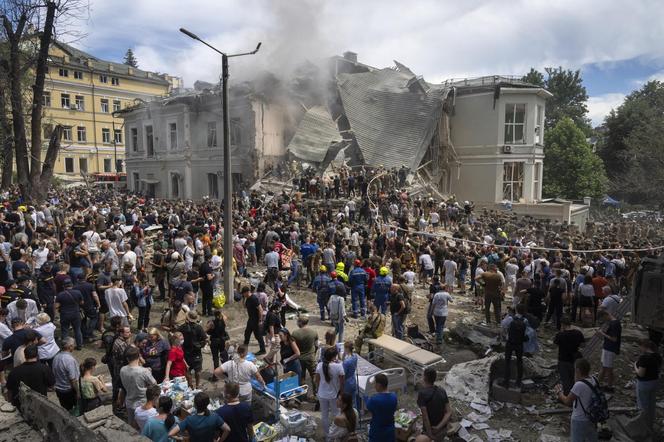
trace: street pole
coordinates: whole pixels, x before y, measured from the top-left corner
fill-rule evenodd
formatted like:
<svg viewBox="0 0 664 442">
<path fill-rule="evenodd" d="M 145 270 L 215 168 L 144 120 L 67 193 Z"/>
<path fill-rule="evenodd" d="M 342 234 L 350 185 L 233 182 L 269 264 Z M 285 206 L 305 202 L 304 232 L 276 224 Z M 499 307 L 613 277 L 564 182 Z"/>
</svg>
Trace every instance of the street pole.
<svg viewBox="0 0 664 442">
<path fill-rule="evenodd" d="M 224 139 L 223 146 L 224 202 L 224 235 L 223 239 L 224 253 L 223 267 L 224 275 L 224 291 L 227 301 L 232 303 L 235 302 L 234 293 L 234 277 L 232 267 L 233 252 L 232 235 L 232 223 L 233 219 L 232 212 L 232 169 L 230 139 L 229 127 L 230 123 L 228 99 L 228 80 L 229 76 L 228 59 L 227 54 L 222 54 L 222 102 L 223 124 L 223 135 Z"/>
<path fill-rule="evenodd" d="M 202 43 L 221 55 L 222 57 L 222 94 L 223 134 L 224 138 L 223 149 L 224 198 L 224 235 L 223 239 L 224 257 L 223 263 L 224 279 L 224 291 L 227 302 L 233 303 L 234 299 L 232 262 L 233 258 L 233 246 L 232 242 L 233 234 L 232 223 L 233 219 L 232 212 L 233 208 L 232 201 L 232 165 L 230 139 L 230 121 L 228 101 L 228 85 L 229 71 L 228 58 L 256 54 L 260 48 L 261 44 L 260 41 L 254 51 L 229 55 L 219 50 L 184 28 L 180 28 L 180 31 L 189 37 Z"/>
</svg>

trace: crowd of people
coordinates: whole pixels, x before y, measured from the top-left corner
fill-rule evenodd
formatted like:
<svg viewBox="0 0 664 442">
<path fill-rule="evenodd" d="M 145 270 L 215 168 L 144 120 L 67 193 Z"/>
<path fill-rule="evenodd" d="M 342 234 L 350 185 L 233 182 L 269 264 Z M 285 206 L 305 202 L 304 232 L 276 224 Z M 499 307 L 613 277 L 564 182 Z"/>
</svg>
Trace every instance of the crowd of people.
<svg viewBox="0 0 664 442">
<path fill-rule="evenodd" d="M 304 174 L 293 179 L 293 191 L 269 194 L 246 190 L 234 196 L 232 213 L 234 230 L 233 250 L 222 250 L 224 206 L 214 201 L 169 201 L 107 190 L 81 188 L 50 192 L 48 201 L 35 205 L 22 201 L 14 189 L 4 191 L 0 213 L 0 335 L 2 346 L 0 381 L 9 401 L 19 406 L 18 385 L 22 382 L 42 394 L 54 389 L 62 407 L 85 412 L 101 405 L 107 389 L 117 413 L 155 442 L 187 430 L 193 440 L 250 440 L 253 436 L 251 407 L 253 379 L 264 385 L 274 380 L 276 364 L 297 375 L 301 383 L 310 382 L 322 414 L 322 427 L 329 440 L 354 440 L 358 427 L 357 357 L 366 341 L 389 331 L 404 340 L 406 323 L 422 320 L 440 352 L 450 304 L 459 296 L 471 297 L 484 318 L 483 326 L 500 328 L 505 338 L 506 362 L 505 387 L 510 387 L 512 355 L 516 357 L 516 386 L 522 381 L 522 357 L 538 352 L 537 329 L 543 326 L 557 329 L 562 402 L 573 403 L 572 432 L 588 432 L 576 404 L 583 406 L 590 395 L 579 383 L 589 372 L 578 352 L 584 337 L 571 325 L 588 326 L 606 322 L 599 380 L 607 391 L 613 388 L 613 363 L 620 352 L 621 330 L 618 309 L 641 257 L 657 255 L 664 231 L 657 226 L 622 221 L 590 224 L 584 234 L 575 226 L 514 216 L 511 212 L 477 209 L 469 201 L 441 200 L 410 195 L 406 188 L 407 170 L 340 170 L 330 178 Z M 209 345 L 214 369 L 210 381 L 224 380 L 225 405 L 214 413 L 208 412 L 209 396 L 203 391 L 194 398 L 196 413 L 178 422 L 169 398 L 160 396 L 157 384 L 183 375 L 194 389 L 201 386 L 204 346 Z M 451 414 L 446 392 L 435 384 L 437 373 L 428 371 L 417 401 L 425 416 L 423 440 L 440 440 Z M 639 407 L 654 421 L 654 381 L 658 378 L 662 359 L 657 357 L 661 337 L 654 330 L 635 366 Z M 247 320 L 243 337 L 229 337 L 225 310 L 215 308 L 212 301 L 223 280 L 223 258 L 231 256 L 238 285 L 232 296 L 246 308 Z M 376 378 L 377 395 L 363 405 L 372 415 L 369 440 L 393 437 L 397 397 L 388 391 L 387 379 Z M 304 314 L 289 331 L 285 313 L 290 303 L 288 294 L 298 289 L 311 290 L 322 322 L 331 325 L 322 342 Z M 429 294 L 425 319 L 412 317 L 416 289 Z M 252 335 L 267 366 L 260 371 L 247 358 Z M 100 345 L 102 359 L 75 357 L 84 345 Z M 363 322 L 357 336 L 346 336 L 345 325 L 351 317 Z M 252 285 L 249 271 L 265 267 L 263 279 Z M 95 375 L 98 364 L 107 364 L 110 380 Z M 154 325 L 154 307 L 159 307 L 160 322 Z M 603 252 L 574 251 L 607 249 Z M 635 248 L 642 252 L 620 251 Z"/>
</svg>

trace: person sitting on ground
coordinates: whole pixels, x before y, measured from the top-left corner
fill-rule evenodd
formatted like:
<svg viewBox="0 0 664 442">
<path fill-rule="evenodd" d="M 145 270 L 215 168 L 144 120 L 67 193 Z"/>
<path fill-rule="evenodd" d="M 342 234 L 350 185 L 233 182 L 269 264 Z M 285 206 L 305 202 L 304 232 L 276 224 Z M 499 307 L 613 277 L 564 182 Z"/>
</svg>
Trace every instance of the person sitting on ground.
<svg viewBox="0 0 664 442">
<path fill-rule="evenodd" d="M 423 419 L 423 432 L 432 441 L 436 441 L 443 440 L 446 433 L 446 428 L 452 414 L 450 403 L 445 390 L 435 385 L 437 373 L 434 368 L 430 367 L 424 370 L 423 382 L 423 386 L 418 392 L 417 403 L 420 409 Z"/>
<path fill-rule="evenodd" d="M 337 406 L 339 410 L 339 414 L 335 416 L 328 433 L 326 440 L 330 442 L 349 442 L 358 440 L 357 436 L 355 433 L 359 419 L 358 412 L 353 406 L 354 401 L 352 394 L 345 392 L 338 396 L 337 401 Z"/>
<path fill-rule="evenodd" d="M 102 405 L 101 394 L 108 392 L 101 376 L 94 376 L 94 374 L 97 364 L 96 358 L 86 358 L 80 368 L 81 377 L 80 378 L 80 396 L 81 394 L 80 411 L 83 413 L 90 411 Z"/>
</svg>

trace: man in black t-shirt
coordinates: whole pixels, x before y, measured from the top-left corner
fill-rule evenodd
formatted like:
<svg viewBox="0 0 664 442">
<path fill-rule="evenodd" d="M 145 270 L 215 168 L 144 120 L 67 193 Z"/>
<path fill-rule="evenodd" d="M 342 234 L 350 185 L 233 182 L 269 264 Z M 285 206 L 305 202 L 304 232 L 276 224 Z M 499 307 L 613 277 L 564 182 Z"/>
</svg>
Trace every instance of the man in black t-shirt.
<svg viewBox="0 0 664 442">
<path fill-rule="evenodd" d="M 634 368 L 637 379 L 636 389 L 637 397 L 637 405 L 644 417 L 648 429 L 652 431 L 655 419 L 656 411 L 656 398 L 659 382 L 659 376 L 662 364 L 662 358 L 658 352 L 658 346 L 653 342 L 649 340 L 640 341 L 640 349 L 641 353 L 638 359 L 634 364 Z"/>
<path fill-rule="evenodd" d="M 534 286 L 526 289 L 527 296 L 527 311 L 537 317 L 541 321 L 544 315 L 544 311 L 542 306 L 542 302 L 544 298 L 544 293 L 538 286 Z"/>
<path fill-rule="evenodd" d="M 562 331 L 558 332 L 554 339 L 554 344 L 558 345 L 558 371 L 564 394 L 567 395 L 574 384 L 574 363 L 578 355 L 579 347 L 584 343 L 585 339 L 581 331 L 577 329 L 573 329 L 571 325 L 571 319 L 565 315 L 561 320 Z"/>
<path fill-rule="evenodd" d="M 214 275 L 210 264 L 211 254 L 206 252 L 205 261 L 204 261 L 199 268 L 199 278 L 201 278 L 200 287 L 202 294 L 202 312 L 203 316 L 212 316 L 213 312 L 212 304 Z"/>
<path fill-rule="evenodd" d="M 200 374 L 202 370 L 202 349 L 205 345 L 207 341 L 207 335 L 199 323 L 198 325 L 198 314 L 194 311 L 189 311 L 187 315 L 187 321 L 178 329 L 183 335 L 184 341 L 183 345 L 184 357 L 189 369 L 194 371 L 195 379 L 195 388 L 198 388 L 200 383 Z"/>
<path fill-rule="evenodd" d="M 392 321 L 392 332 L 394 337 L 398 339 L 403 339 L 404 331 L 404 321 L 406 314 L 406 301 L 402 290 L 400 286 L 394 283 L 390 288 L 390 310 Z"/>
<path fill-rule="evenodd" d="M 24 353 L 25 357 L 25 362 L 12 370 L 7 377 L 6 392 L 6 399 L 10 401 L 15 406 L 20 407 L 19 394 L 19 387 L 22 382 L 33 390 L 45 396 L 47 395 L 48 388 L 54 386 L 55 382 L 54 376 L 48 366 L 38 361 L 38 349 L 36 345 L 32 344 L 25 347 Z"/>
<path fill-rule="evenodd" d="M 245 286 L 241 290 L 241 294 L 245 301 L 245 306 L 248 316 L 246 327 L 244 333 L 244 344 L 248 346 L 251 335 L 253 334 L 259 345 L 259 352 L 255 355 L 260 355 L 265 354 L 265 345 L 262 338 L 261 329 L 263 314 L 261 306 L 257 296 L 251 293 L 251 289 Z"/>
<path fill-rule="evenodd" d="M 620 321 L 613 316 L 609 311 L 603 310 L 600 315 L 600 319 L 602 319 L 609 325 L 605 333 L 600 329 L 598 333 L 604 337 L 601 359 L 602 369 L 599 378 L 601 384 L 606 377 L 607 382 L 604 388 L 606 392 L 612 393 L 614 380 L 613 366 L 615 357 L 620 353 L 620 349 L 622 328 Z"/>
<path fill-rule="evenodd" d="M 451 417 L 452 412 L 450 404 L 445 390 L 435 385 L 437 373 L 434 368 L 430 367 L 424 370 L 423 381 L 423 385 L 419 390 L 417 399 L 417 403 L 423 417 L 423 429 L 425 434 L 432 440 L 441 440 L 446 432 L 446 427 Z"/>
</svg>

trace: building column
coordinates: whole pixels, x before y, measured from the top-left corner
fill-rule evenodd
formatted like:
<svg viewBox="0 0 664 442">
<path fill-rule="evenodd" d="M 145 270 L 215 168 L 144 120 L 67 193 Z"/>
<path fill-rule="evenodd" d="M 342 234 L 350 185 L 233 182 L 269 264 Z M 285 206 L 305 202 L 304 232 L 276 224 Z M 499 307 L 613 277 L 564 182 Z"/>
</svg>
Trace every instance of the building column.
<svg viewBox="0 0 664 442">
<path fill-rule="evenodd" d="M 534 177 L 534 161 L 524 161 L 524 174 L 523 195 L 526 203 L 530 203 L 534 201 L 534 198 L 537 198 L 537 195 L 533 195 L 534 189 L 533 183 Z"/>
<path fill-rule="evenodd" d="M 192 146 L 191 139 L 191 118 L 189 106 L 185 105 L 183 118 L 184 122 L 183 140 L 185 161 L 184 162 L 183 192 L 182 194 L 185 199 L 192 199 L 192 186 L 191 153 Z"/>
</svg>

